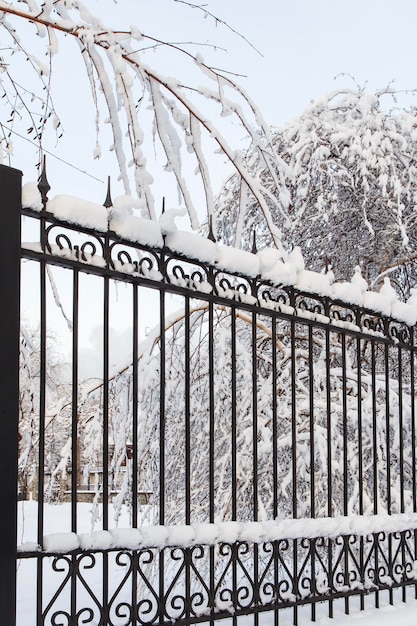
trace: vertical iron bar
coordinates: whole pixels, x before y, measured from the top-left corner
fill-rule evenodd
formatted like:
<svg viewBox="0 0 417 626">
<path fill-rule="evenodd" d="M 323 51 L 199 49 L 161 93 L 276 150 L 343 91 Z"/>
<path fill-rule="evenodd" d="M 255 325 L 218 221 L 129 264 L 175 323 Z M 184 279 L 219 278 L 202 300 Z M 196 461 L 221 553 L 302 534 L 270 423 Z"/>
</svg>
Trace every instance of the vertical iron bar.
<svg viewBox="0 0 417 626">
<path fill-rule="evenodd" d="M 389 344 L 385 342 L 384 349 L 385 388 L 385 417 L 386 439 L 386 460 L 385 464 L 387 497 L 386 506 L 388 515 L 391 515 L 391 456 L 390 433 L 390 387 L 389 364 Z M 388 540 L 388 561 L 391 566 L 392 562 L 392 536 L 390 532 L 387 538 Z M 393 588 L 389 587 L 389 603 L 393 605 Z"/>
<path fill-rule="evenodd" d="M 165 293 L 162 289 L 159 294 L 160 298 L 159 312 L 160 316 L 160 395 L 159 404 L 160 418 L 159 445 L 160 449 L 159 466 L 159 524 L 164 526 L 165 522 L 165 435 L 166 417 L 165 413 L 166 409 L 165 396 L 166 360 L 166 342 L 165 319 Z M 165 575 L 165 550 L 159 551 L 159 621 L 162 625 L 165 619 L 164 611 Z"/>
<path fill-rule="evenodd" d="M 108 513 L 109 501 L 109 474 L 108 470 L 109 456 L 109 317 L 110 313 L 109 308 L 109 279 L 106 275 L 104 278 L 103 303 L 103 431 L 102 482 L 103 530 L 108 530 L 109 526 L 109 517 Z M 102 592 L 103 612 L 104 620 L 108 620 L 109 559 L 108 553 L 103 553 L 103 571 Z"/>
<path fill-rule="evenodd" d="M 73 269 L 73 302 L 72 325 L 72 404 L 71 427 L 72 463 L 71 488 L 71 531 L 77 534 L 77 490 L 80 460 L 79 455 L 78 409 L 78 342 L 79 320 L 79 273 L 77 269 Z M 77 596 L 76 556 L 73 555 L 72 559 L 71 582 L 71 617 L 75 620 Z"/>
<path fill-rule="evenodd" d="M 404 431 L 403 396 L 402 371 L 403 370 L 402 347 L 401 342 L 398 346 L 398 396 L 399 428 L 399 447 L 400 481 L 400 512 L 405 513 L 405 496 L 404 473 Z"/>
<path fill-rule="evenodd" d="M 215 405 L 214 382 L 214 308 L 213 301 L 210 299 L 208 310 L 209 318 L 208 339 L 209 373 L 209 521 L 214 523 L 215 501 L 214 477 L 215 467 L 214 463 L 215 449 Z"/>
<path fill-rule="evenodd" d="M 72 455 L 71 497 L 71 531 L 77 533 L 77 487 L 79 471 L 79 463 L 78 452 L 79 448 L 78 433 L 78 342 L 79 320 L 79 312 L 78 308 L 79 298 L 79 274 L 77 269 L 73 269 L 73 291 L 72 342 L 72 416 L 71 433 Z"/>
<path fill-rule="evenodd" d="M 190 298 L 187 294 L 185 297 L 185 307 L 184 328 L 185 334 L 184 341 L 185 345 L 184 354 L 185 363 L 184 364 L 185 378 L 184 382 L 185 386 L 184 390 L 185 398 L 185 415 L 184 432 L 185 454 L 184 460 L 185 464 L 185 524 L 189 525 L 191 522 L 191 420 L 190 397 L 191 388 L 190 378 Z M 191 552 L 187 548 L 184 555 L 185 577 L 185 616 L 186 620 L 190 620 L 191 608 L 191 576 L 190 572 L 191 564 Z"/>
<path fill-rule="evenodd" d="M 372 447 L 373 469 L 373 492 L 374 496 L 373 509 L 373 513 L 375 516 L 378 512 L 378 478 L 377 447 L 378 443 L 377 438 L 377 412 L 376 389 L 376 358 L 375 351 L 376 353 L 375 341 L 371 339 L 371 369 L 372 391 Z"/>
<path fill-rule="evenodd" d="M 346 335 L 342 331 L 341 338 L 342 362 L 342 408 L 343 430 L 343 515 L 348 516 L 348 487 L 349 483 L 348 478 L 348 423 L 347 400 L 347 393 L 346 388 L 347 380 L 346 345 Z M 349 554 L 348 550 L 349 542 L 348 544 L 349 538 L 345 536 L 344 543 L 344 564 L 346 585 L 349 586 Z M 350 609 L 349 604 L 349 596 L 345 595 L 345 614 L 349 614 Z"/>
<path fill-rule="evenodd" d="M 386 472 L 387 494 L 387 500 L 386 505 L 388 514 L 391 515 L 391 463 L 390 428 L 390 387 L 389 364 L 389 345 L 386 343 L 384 347 L 385 373 L 385 413 L 386 421 L 385 425 L 386 429 Z"/>
<path fill-rule="evenodd" d="M 333 496 L 332 483 L 332 426 L 331 399 L 331 380 L 330 341 L 330 333 L 328 328 L 326 328 L 325 349 L 326 386 L 326 415 L 327 437 L 327 513 L 328 517 L 332 517 L 333 513 L 333 505 L 332 500 Z"/>
<path fill-rule="evenodd" d="M 315 472 L 314 468 L 315 460 L 314 425 L 314 372 L 313 363 L 314 359 L 313 348 L 313 326 L 309 324 L 308 335 L 308 339 L 309 347 L 308 351 L 309 357 L 309 419 L 310 441 L 310 517 L 315 519 Z"/>
<path fill-rule="evenodd" d="M 292 451 L 292 514 L 293 518 L 297 519 L 297 419 L 296 396 L 296 382 L 297 378 L 296 363 L 295 330 L 295 324 L 294 320 L 291 320 L 291 328 L 290 332 L 291 338 L 291 429 Z"/>
<path fill-rule="evenodd" d="M 361 346 L 361 340 L 358 335 L 356 342 L 357 370 L 357 412 L 358 434 L 358 479 L 359 495 L 358 493 L 359 501 L 359 515 L 363 515 L 364 510 L 363 495 L 363 450 L 362 427 L 362 369 Z"/>
<path fill-rule="evenodd" d="M 257 377 L 257 315 L 254 310 L 252 313 L 252 430 L 253 464 L 252 468 L 253 488 L 253 521 L 258 521 L 258 428 L 258 409 L 257 404 L 258 400 Z M 255 542 L 253 546 L 254 556 L 253 570 L 254 576 L 254 607 L 258 606 L 259 600 L 259 546 Z M 259 612 L 254 613 L 254 625 L 258 626 L 259 620 Z"/>
<path fill-rule="evenodd" d="M 184 430 L 185 452 L 185 524 L 189 525 L 191 522 L 191 421 L 190 398 L 191 387 L 190 380 L 190 298 L 187 294 L 185 297 L 185 311 L 184 324 L 185 336 L 184 340 L 185 344 L 184 357 L 185 361 L 184 365 L 185 375 L 185 387 L 184 391 L 185 397 L 185 417 Z"/>
<path fill-rule="evenodd" d="M 252 461 L 253 497 L 253 521 L 258 521 L 258 481 L 257 477 L 258 463 L 258 451 L 257 438 L 258 434 L 257 413 L 257 344 L 257 316 L 255 312 L 252 312 L 252 440 L 253 456 Z"/>
<path fill-rule="evenodd" d="M 416 421 L 415 402 L 411 401 L 411 439 L 412 461 L 412 468 L 411 472 L 412 478 L 412 493 L 413 513 L 417 512 L 417 488 L 416 481 L 417 477 L 416 458 Z M 410 328 L 410 395 L 413 400 L 415 397 L 415 345 L 414 341 L 415 337 L 415 332 L 414 328 Z"/>
<path fill-rule="evenodd" d="M 165 371 L 166 367 L 165 352 L 165 295 L 164 291 L 160 291 L 160 424 L 159 441 L 160 445 L 159 490 L 159 522 L 161 526 L 165 523 Z"/>
<path fill-rule="evenodd" d="M 235 307 L 231 307 L 230 313 L 231 317 L 231 410 L 231 480 L 232 516 L 232 521 L 237 521 L 237 501 L 238 497 L 237 474 L 237 398 L 236 367 L 237 354 L 236 345 L 236 311 Z M 235 557 L 232 560 L 232 597 L 233 615 L 232 622 L 233 626 L 237 626 L 237 618 L 235 613 L 237 609 L 238 596 L 237 591 L 238 580 L 237 569 L 237 561 Z"/>
<path fill-rule="evenodd" d="M 342 332 L 341 337 L 342 363 L 342 408 L 343 430 L 343 515 L 348 516 L 348 439 L 348 426 L 347 403 L 346 382 L 347 384 L 346 363 L 346 335 Z"/>
<path fill-rule="evenodd" d="M 275 316 L 271 316 L 271 322 L 272 328 L 271 337 L 272 347 L 271 345 L 272 355 L 272 436 L 273 490 L 273 520 L 278 517 L 278 461 L 278 432 L 277 387 L 278 383 L 277 378 L 277 321 Z M 274 542 L 273 548 L 274 562 L 274 585 L 276 596 L 275 604 L 277 605 L 278 601 L 278 592 L 279 570 L 278 561 L 277 542 Z M 274 611 L 274 626 L 278 626 L 279 620 L 279 612 L 277 606 Z"/>
<path fill-rule="evenodd" d="M 315 454 L 314 431 L 314 375 L 313 330 L 313 326 L 310 324 L 308 328 L 309 380 L 309 419 L 310 441 L 310 516 L 313 520 L 315 517 Z M 313 538 L 310 542 L 311 570 L 311 595 L 315 595 L 314 573 L 315 569 L 315 541 Z M 311 602 L 311 620 L 315 622 L 316 616 L 316 606 L 315 602 Z"/>
<path fill-rule="evenodd" d="M 132 528 L 137 528 L 138 524 L 138 361 L 139 357 L 138 350 L 139 333 L 138 326 L 139 313 L 138 290 L 138 284 L 133 284 L 133 329 L 132 372 L 132 418 L 133 422 L 132 427 L 132 523 Z"/>
<path fill-rule="evenodd" d="M 17 479 L 19 396 L 19 344 L 20 322 L 20 260 L 21 230 L 21 190 L 22 172 L 0 164 L 0 184 L 2 223 L 0 230 L 0 294 L 8 294 L 0 309 L 0 340 L 2 359 L 2 375 L 0 379 L 0 419 L 2 435 L 0 439 L 0 500 L 2 504 L 2 514 L 0 518 L 0 533 L 2 540 L 0 575 L 0 603 L 3 623 L 14 626 L 16 618 L 15 610 L 16 602 L 16 548 L 17 526 Z"/>
<path fill-rule="evenodd" d="M 373 507 L 373 513 L 375 516 L 378 512 L 378 501 L 379 497 L 378 492 L 378 467 L 377 456 L 378 452 L 377 445 L 377 412 L 376 389 L 376 349 L 375 342 L 372 338 L 371 343 L 371 370 L 372 392 L 372 436 L 373 480 L 373 494 L 374 498 Z M 378 560 L 378 543 L 375 535 L 374 545 L 375 549 L 375 571 L 378 575 L 378 568 L 377 564 Z M 379 592 L 376 588 L 375 595 L 375 607 L 379 609 Z"/>
<path fill-rule="evenodd" d="M 298 515 L 297 510 L 297 421 L 296 398 L 296 380 L 297 378 L 296 363 L 295 328 L 295 322 L 292 318 L 290 331 L 291 341 L 291 423 L 292 455 L 292 480 L 293 484 L 292 495 L 292 510 L 293 518 L 296 519 Z M 293 542 L 293 586 L 292 593 L 296 598 L 298 595 L 298 555 L 297 557 L 298 546 L 296 538 Z M 296 603 L 293 608 L 293 620 L 294 626 L 298 626 L 298 608 Z"/>
<path fill-rule="evenodd" d="M 109 278 L 105 276 L 104 281 L 103 304 L 103 434 L 102 477 L 103 525 L 103 530 L 108 530 L 108 512 L 109 490 L 109 475 L 108 471 L 109 453 L 108 433 L 109 423 Z"/>
<path fill-rule="evenodd" d="M 40 344 L 39 408 L 38 479 L 38 491 L 37 540 L 39 545 L 43 544 L 44 524 L 44 476 L 45 454 L 45 422 L 46 400 L 46 265 L 45 261 L 41 261 L 39 265 L 40 275 Z M 43 561 L 40 557 L 37 562 L 37 609 L 38 623 L 40 624 L 42 619 L 43 583 Z M 45 219 L 41 218 L 41 233 L 42 247 L 44 250 L 45 238 Z"/>
<path fill-rule="evenodd" d="M 358 448 L 357 452 L 358 456 L 358 483 L 359 515 L 363 515 L 363 455 L 362 432 L 362 370 L 361 347 L 361 340 L 359 335 L 356 340 L 356 357 L 357 379 L 357 417 L 358 439 Z M 359 558 L 361 577 L 361 583 L 365 583 L 364 566 L 364 538 L 361 536 L 359 540 Z M 364 592 L 360 592 L 360 610 L 365 610 L 365 596 Z M 359 319 L 357 319 L 357 323 L 359 323 Z"/>
<path fill-rule="evenodd" d="M 328 517 L 333 517 L 333 504 L 332 475 L 333 471 L 332 466 L 332 424 L 331 401 L 331 369 L 330 346 L 330 332 L 328 327 L 326 327 L 325 336 L 325 357 L 326 379 L 326 416 L 327 438 L 327 513 Z M 328 558 L 327 562 L 328 572 L 328 580 L 329 588 L 332 589 L 332 576 L 331 576 L 333 565 L 333 545 L 331 541 L 328 541 Z M 328 605 L 328 613 L 330 618 L 333 618 L 333 600 L 329 598 Z"/>
<path fill-rule="evenodd" d="M 411 438 L 412 460 L 411 475 L 412 473 L 412 497 L 413 513 L 417 513 L 417 500 L 416 477 L 417 472 L 416 461 L 416 425 L 415 402 L 411 401 Z M 413 400 L 415 397 L 415 378 L 414 380 L 415 372 L 415 333 L 414 328 L 410 328 L 410 395 Z M 417 530 L 414 530 L 414 558 L 417 559 Z M 417 599 L 417 584 L 416 582 L 414 595 Z"/>
<path fill-rule="evenodd" d="M 214 524 L 215 506 L 215 492 L 214 477 L 215 467 L 214 463 L 215 447 L 215 405 L 214 382 L 214 304 L 210 298 L 208 310 L 208 316 L 209 324 L 208 333 L 209 381 L 209 521 Z M 209 598 L 210 614 L 210 624 L 214 625 L 215 599 L 215 553 L 214 546 L 210 546 L 210 567 L 209 578 L 210 582 L 209 586 L 210 590 Z"/>
<path fill-rule="evenodd" d="M 231 463 L 231 474 L 232 482 L 231 486 L 232 494 L 232 520 L 237 521 L 237 446 L 237 395 L 236 372 L 236 362 L 237 358 L 236 345 L 236 309 L 231 306 L 231 391 L 231 413 L 231 450 L 232 454 Z"/>
<path fill-rule="evenodd" d="M 404 482 L 405 478 L 404 469 L 404 424 L 403 401 L 403 384 L 402 380 L 403 370 L 403 363 L 402 344 L 401 341 L 398 345 L 398 391 L 399 397 L 398 401 L 399 423 L 399 452 L 400 474 L 400 512 L 405 513 L 405 486 Z M 402 534 L 402 563 L 405 564 L 405 555 L 404 534 Z M 402 601 L 405 602 L 406 598 L 407 587 L 405 584 L 402 588 Z"/>
<path fill-rule="evenodd" d="M 273 466 L 272 470 L 273 482 L 273 519 L 277 519 L 278 513 L 278 448 L 277 397 L 277 335 L 276 320 L 275 316 L 271 318 L 272 331 L 271 336 L 272 348 L 272 454 Z"/>
<path fill-rule="evenodd" d="M 133 314 L 132 327 L 133 331 L 132 370 L 132 457 L 132 515 L 131 524 L 132 528 L 138 528 L 138 362 L 139 356 L 138 352 L 139 330 L 139 313 L 138 284 L 132 283 L 133 292 L 132 296 Z M 132 608 L 131 612 L 133 625 L 135 621 L 137 599 L 138 575 L 138 552 L 133 550 L 132 557 L 132 571 L 131 600 Z"/>
</svg>

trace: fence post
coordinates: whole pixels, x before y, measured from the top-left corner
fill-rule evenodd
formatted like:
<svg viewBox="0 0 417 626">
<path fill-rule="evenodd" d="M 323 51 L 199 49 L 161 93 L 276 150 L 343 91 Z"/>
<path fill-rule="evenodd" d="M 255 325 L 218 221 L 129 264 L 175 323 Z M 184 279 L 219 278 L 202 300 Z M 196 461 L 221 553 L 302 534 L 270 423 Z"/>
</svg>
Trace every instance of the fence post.
<svg viewBox="0 0 417 626">
<path fill-rule="evenodd" d="M 1 506 L 0 525 L 0 593 L 1 623 L 12 626 L 16 624 L 16 551 L 17 529 L 17 465 L 18 443 L 19 389 L 19 346 L 20 324 L 20 268 L 21 192 L 22 172 L 0 164 L 0 502 Z"/>
</svg>

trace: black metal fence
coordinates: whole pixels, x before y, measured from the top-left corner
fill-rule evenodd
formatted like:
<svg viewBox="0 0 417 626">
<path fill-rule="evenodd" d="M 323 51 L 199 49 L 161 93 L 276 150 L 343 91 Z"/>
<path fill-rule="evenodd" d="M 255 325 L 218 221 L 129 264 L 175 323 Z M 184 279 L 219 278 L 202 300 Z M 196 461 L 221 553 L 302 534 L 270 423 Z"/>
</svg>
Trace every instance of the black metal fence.
<svg viewBox="0 0 417 626">
<path fill-rule="evenodd" d="M 22 308 L 28 297 L 36 328 L 21 334 L 20 395 L 7 414 L 20 413 L 19 486 L 23 499 L 19 504 L 18 623 L 55 624 L 188 624 L 253 614 L 255 624 L 262 612 L 273 611 L 277 624 L 281 610 L 292 609 L 295 624 L 301 607 L 308 604 L 314 620 L 317 603 L 325 601 L 331 616 L 335 600 L 342 598 L 347 613 L 351 596 L 358 596 L 363 609 L 368 595 L 377 606 L 382 593 L 392 603 L 395 587 L 416 595 L 417 521 L 415 398 L 415 328 L 363 308 L 234 271 L 224 262 L 209 262 L 216 243 L 149 232 L 141 221 L 131 221 L 126 236 L 110 220 L 110 228 L 96 227 L 97 217 L 84 226 L 59 219 L 46 202 L 48 186 L 44 178 L 40 185 L 44 209 L 23 209 L 25 242 L 22 246 Z M 70 338 L 67 348 L 58 351 L 51 330 L 57 310 Z M 19 199 L 3 193 L 3 213 L 18 211 Z M 93 329 L 96 337 L 95 349 L 86 355 L 82 338 Z M 13 447 L 0 456 L 7 467 L 16 467 Z M 96 360 L 95 380 L 84 369 Z M 183 253 L 188 245 L 199 260 Z M 108 219 L 116 219 L 107 201 Z M 30 592 L 24 581 L 36 579 Z M 128 348 L 119 360 L 124 339 Z"/>
</svg>

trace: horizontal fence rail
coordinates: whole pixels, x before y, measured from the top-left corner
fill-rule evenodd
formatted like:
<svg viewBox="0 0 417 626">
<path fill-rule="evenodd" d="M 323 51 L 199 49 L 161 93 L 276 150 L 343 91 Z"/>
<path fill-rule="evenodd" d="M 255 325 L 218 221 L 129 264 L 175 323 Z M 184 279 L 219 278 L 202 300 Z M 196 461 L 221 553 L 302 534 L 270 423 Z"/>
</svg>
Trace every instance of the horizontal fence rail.
<svg viewBox="0 0 417 626">
<path fill-rule="evenodd" d="M 330 616 L 336 599 L 343 598 L 348 612 L 350 595 L 359 595 L 362 608 L 369 593 L 377 606 L 383 591 L 392 602 L 394 588 L 416 590 L 416 446 L 414 374 L 416 351 L 414 327 L 357 306 L 226 269 L 218 265 L 177 253 L 162 239 L 147 246 L 117 234 L 63 221 L 46 210 L 23 209 L 22 302 L 28 296 L 38 319 L 36 331 L 21 334 L 21 361 L 19 489 L 22 515 L 19 577 L 36 576 L 36 594 L 18 598 L 18 608 L 30 600 L 38 624 L 187 624 L 250 615 L 292 607 L 296 624 L 300 606 L 309 605 L 314 619 L 317 603 L 326 599 Z M 340 520 L 332 532 L 305 535 L 263 539 L 262 525 L 273 520 L 315 524 L 328 519 Z M 56 310 L 67 329 L 69 357 L 58 354 L 51 330 Z M 373 531 L 368 520 L 380 520 L 400 516 L 402 528 Z M 96 325 L 94 357 L 86 357 L 82 337 Z M 343 520 L 356 518 L 362 530 L 343 530 Z M 120 330 L 122 320 L 127 347 L 122 365 L 118 360 L 122 345 Z M 139 534 L 149 532 L 154 541 L 141 548 Z M 176 544 L 167 540 L 167 528 L 178 528 Z M 94 376 L 85 370 L 96 359 Z M 36 507 L 32 525 L 28 526 L 31 508 Z"/>
</svg>

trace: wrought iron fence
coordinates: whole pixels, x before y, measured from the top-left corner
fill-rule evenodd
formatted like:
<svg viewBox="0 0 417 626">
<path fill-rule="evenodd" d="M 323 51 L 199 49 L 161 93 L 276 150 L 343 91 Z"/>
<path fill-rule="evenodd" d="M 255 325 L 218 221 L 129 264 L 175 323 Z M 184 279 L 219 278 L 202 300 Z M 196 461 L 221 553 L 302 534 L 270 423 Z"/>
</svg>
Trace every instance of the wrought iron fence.
<svg viewBox="0 0 417 626">
<path fill-rule="evenodd" d="M 262 611 L 274 611 L 277 623 L 280 611 L 291 606 L 296 624 L 300 606 L 308 604 L 314 619 L 317 602 L 326 601 L 331 616 L 335 600 L 343 598 L 347 612 L 351 595 L 359 595 L 362 609 L 369 594 L 377 606 L 382 592 L 392 602 L 395 587 L 416 593 L 416 446 L 414 373 L 416 352 L 414 327 L 346 302 L 308 293 L 204 260 L 207 250 L 193 256 L 176 252 L 172 241 L 148 232 L 120 235 L 112 228 L 76 224 L 58 218 L 46 203 L 49 186 L 43 177 L 39 187 L 44 201 L 42 210 L 23 209 L 24 229 L 33 239 L 22 244 L 22 302 L 30 293 L 32 312 L 39 318 L 39 332 L 21 335 L 20 452 L 19 477 L 21 491 L 36 501 L 36 519 L 19 550 L 19 577 L 32 576 L 38 581 L 32 598 L 18 583 L 18 607 L 30 601 L 35 624 L 188 624 L 252 614 L 256 624 Z M 48 325 L 58 307 L 71 331 L 70 357 L 63 393 L 53 392 L 53 372 L 58 360 Z M 99 327 L 100 376 L 94 384 L 85 380 L 82 338 L 92 316 Z M 125 364 L 113 367 L 121 340 L 117 327 L 123 314 L 129 347 Z M 56 536 L 56 511 L 63 511 Z M 84 514 L 86 500 L 91 512 L 87 521 Z"/>
</svg>

